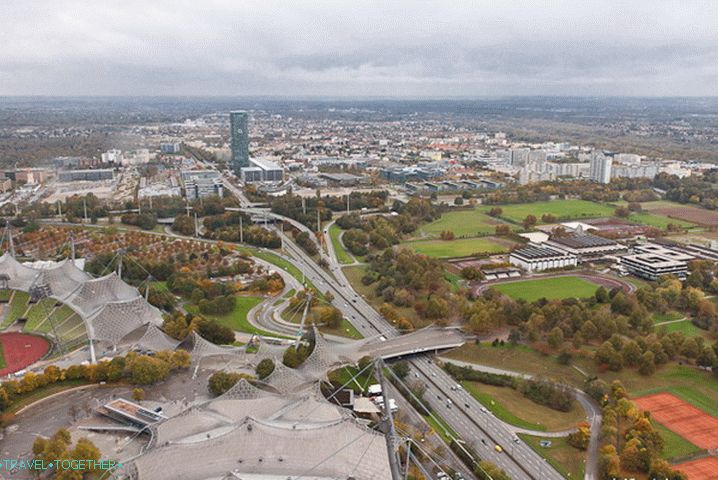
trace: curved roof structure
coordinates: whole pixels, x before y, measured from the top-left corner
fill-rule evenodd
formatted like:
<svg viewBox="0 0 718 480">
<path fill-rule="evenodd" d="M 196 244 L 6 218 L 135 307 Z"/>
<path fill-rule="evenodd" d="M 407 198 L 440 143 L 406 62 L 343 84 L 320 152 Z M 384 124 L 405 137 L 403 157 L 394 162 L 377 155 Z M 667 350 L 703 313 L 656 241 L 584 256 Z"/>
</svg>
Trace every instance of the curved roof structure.
<svg viewBox="0 0 718 480">
<path fill-rule="evenodd" d="M 161 444 L 135 460 L 134 469 L 140 479 L 167 480 L 189 480 L 209 478 L 221 478 L 228 474 L 245 474 L 268 475 L 284 478 L 300 475 L 304 478 L 354 478 L 358 480 L 385 480 L 391 476 L 385 442 L 383 436 L 362 427 L 352 420 L 342 420 L 317 426 L 305 425 L 300 429 L 277 425 L 269 421 L 247 417 L 231 429 L 214 430 L 217 435 L 189 443 L 177 443 Z M 215 424 L 209 418 L 204 417 L 210 429 Z"/>
<path fill-rule="evenodd" d="M 89 339 L 106 341 L 116 345 L 126 336 L 140 327 L 152 325 L 158 328 L 162 323 L 162 316 L 159 310 L 147 302 L 137 289 L 124 282 L 114 272 L 96 279 L 77 267 L 72 260 L 67 259 L 49 268 L 33 268 L 20 263 L 7 252 L 0 257 L 0 274 L 8 275 L 8 288 L 28 292 L 37 286 L 45 286 L 50 297 L 65 303 L 81 317 L 85 325 Z M 147 330 L 142 339 L 148 349 L 157 346 L 175 348 L 176 344 L 161 332 Z"/>
</svg>

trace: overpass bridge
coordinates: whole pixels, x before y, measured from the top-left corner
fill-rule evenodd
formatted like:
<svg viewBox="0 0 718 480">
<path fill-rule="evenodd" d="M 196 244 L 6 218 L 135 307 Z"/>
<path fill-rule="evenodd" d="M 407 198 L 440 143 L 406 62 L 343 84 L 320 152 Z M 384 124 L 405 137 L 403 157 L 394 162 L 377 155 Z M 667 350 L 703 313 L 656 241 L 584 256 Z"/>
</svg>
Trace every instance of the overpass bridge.
<svg viewBox="0 0 718 480">
<path fill-rule="evenodd" d="M 370 339 L 361 345 L 356 351 L 358 359 L 365 356 L 376 358 L 380 357 L 385 360 L 416 354 L 459 347 L 465 343 L 465 337 L 458 331 L 453 329 L 429 327 L 407 334 L 386 339 L 382 336 Z"/>
</svg>

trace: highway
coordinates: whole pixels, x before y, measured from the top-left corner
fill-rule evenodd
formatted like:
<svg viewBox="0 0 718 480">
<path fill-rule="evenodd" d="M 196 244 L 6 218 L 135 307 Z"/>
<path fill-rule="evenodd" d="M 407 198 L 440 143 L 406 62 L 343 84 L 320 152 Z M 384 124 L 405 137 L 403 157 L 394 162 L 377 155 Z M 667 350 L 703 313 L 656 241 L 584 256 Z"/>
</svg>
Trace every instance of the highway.
<svg viewBox="0 0 718 480">
<path fill-rule="evenodd" d="M 465 392 L 450 389 L 457 384 L 448 374 L 426 358 L 409 360 L 412 371 L 425 381 L 430 391 L 427 396 L 433 408 L 468 445 L 476 445 L 481 458 L 494 463 L 505 471 L 515 480 L 529 479 L 542 480 L 562 480 L 563 476 L 522 441 L 513 441 L 514 436 L 503 422 L 490 415 L 482 418 L 482 405 Z M 333 303 L 365 338 L 381 335 L 387 338 L 398 336 L 399 332 L 382 317 L 378 312 L 353 290 L 336 259 L 331 242 L 327 242 L 330 253 L 327 259 L 331 274 L 320 267 L 282 231 L 278 231 L 283 239 L 285 249 L 305 275 L 323 292 L 329 291 L 334 297 Z M 223 176 L 225 185 L 239 200 L 242 206 L 248 205 L 249 201 L 238 188 Z M 503 452 L 496 452 L 495 444 L 501 445 Z M 452 399 L 453 405 L 447 406 L 446 398 Z M 303 231 L 310 231 L 303 224 Z M 485 448 L 482 439 L 488 444 Z M 324 255 L 320 248 L 320 257 Z M 281 216 L 274 217 L 283 220 Z"/>
<path fill-rule="evenodd" d="M 409 361 L 412 368 L 425 382 L 433 394 L 426 397 L 439 414 L 459 436 L 470 445 L 484 445 L 479 441 L 484 438 L 489 446 L 477 450 L 482 458 L 495 464 L 507 472 L 514 480 L 529 479 L 541 480 L 545 479 L 562 480 L 562 476 L 541 457 L 522 441 L 514 442 L 512 434 L 503 422 L 489 415 L 481 422 L 477 420 L 482 412 L 480 403 L 464 392 L 451 391 L 451 387 L 457 383 L 446 373 L 427 359 L 414 359 Z M 325 286 L 335 297 L 334 303 L 365 337 L 380 333 L 388 338 L 400 334 L 387 322 L 360 296 L 352 289 L 333 255 L 329 259 L 330 268 L 336 280 L 320 267 L 285 235 L 285 247 L 296 263 L 315 284 Z M 501 454 L 494 449 L 495 444 L 501 445 L 504 450 Z M 451 398 L 454 405 L 447 408 L 445 398 Z M 469 408 L 464 407 L 464 403 L 468 404 Z M 439 402 L 439 397 L 445 400 Z"/>
</svg>

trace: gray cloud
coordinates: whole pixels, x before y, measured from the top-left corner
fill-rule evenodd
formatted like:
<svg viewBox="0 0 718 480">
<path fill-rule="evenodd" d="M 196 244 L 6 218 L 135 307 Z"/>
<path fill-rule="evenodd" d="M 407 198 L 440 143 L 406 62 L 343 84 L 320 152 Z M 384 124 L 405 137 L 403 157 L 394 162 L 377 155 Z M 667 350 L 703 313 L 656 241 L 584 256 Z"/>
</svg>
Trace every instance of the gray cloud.
<svg viewBox="0 0 718 480">
<path fill-rule="evenodd" d="M 0 3 L 0 95 L 378 95 L 401 96 L 504 95 L 718 95 L 718 2 L 679 1 L 565 1 L 529 2 L 392 0 L 355 2 L 326 0 L 285 2 L 276 0 L 165 0 L 139 1 L 32 0 Z"/>
</svg>

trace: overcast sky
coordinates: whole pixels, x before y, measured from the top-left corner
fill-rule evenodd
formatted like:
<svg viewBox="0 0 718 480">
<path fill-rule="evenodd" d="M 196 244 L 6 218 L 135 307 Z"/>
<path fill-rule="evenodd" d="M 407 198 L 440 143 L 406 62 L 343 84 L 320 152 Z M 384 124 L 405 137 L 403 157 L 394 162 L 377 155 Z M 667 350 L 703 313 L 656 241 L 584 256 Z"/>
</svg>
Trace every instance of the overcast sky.
<svg viewBox="0 0 718 480">
<path fill-rule="evenodd" d="M 580 0 L 546 2 L 419 0 L 282 1 L 266 0 L 33 0 L 15 1 L 0 1 L 0 95 L 166 95 L 399 96 L 422 97 L 519 95 L 718 95 L 718 2 L 640 0 L 595 2 Z"/>
</svg>

